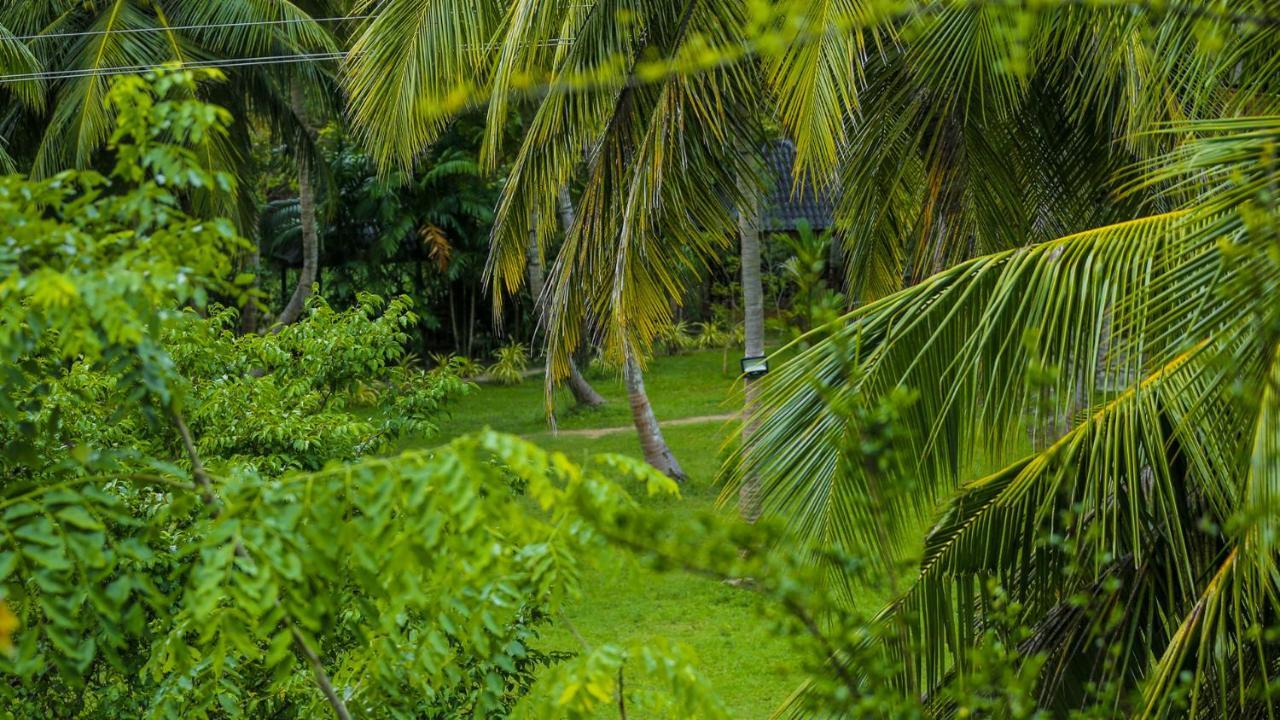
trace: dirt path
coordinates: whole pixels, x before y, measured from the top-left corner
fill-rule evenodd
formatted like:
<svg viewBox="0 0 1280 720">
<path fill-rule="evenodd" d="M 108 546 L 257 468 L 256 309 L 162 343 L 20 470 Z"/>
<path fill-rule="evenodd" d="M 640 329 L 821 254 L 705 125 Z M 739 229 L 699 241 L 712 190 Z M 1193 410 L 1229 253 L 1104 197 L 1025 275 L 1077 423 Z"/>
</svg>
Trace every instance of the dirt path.
<svg viewBox="0 0 1280 720">
<path fill-rule="evenodd" d="M 598 439 L 608 435 L 625 432 L 634 431 L 634 425 L 616 427 L 563 430 L 558 431 L 558 436 L 579 437 L 590 439 Z M 689 425 L 732 420 L 739 417 L 739 413 L 728 413 L 730 414 L 696 416 L 660 421 L 661 427 Z M 535 433 L 531 436 L 543 436 L 552 435 L 550 431 Z"/>
</svg>

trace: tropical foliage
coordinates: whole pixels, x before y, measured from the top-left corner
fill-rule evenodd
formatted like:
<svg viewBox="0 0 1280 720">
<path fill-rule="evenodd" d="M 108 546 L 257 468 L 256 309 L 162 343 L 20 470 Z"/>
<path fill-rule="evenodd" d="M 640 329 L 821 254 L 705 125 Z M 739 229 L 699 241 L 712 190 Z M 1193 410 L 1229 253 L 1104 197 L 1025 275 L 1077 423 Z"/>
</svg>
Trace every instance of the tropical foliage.
<svg viewBox="0 0 1280 720">
<path fill-rule="evenodd" d="M 732 64 L 698 73 L 663 75 L 662 58 L 692 54 L 697 48 L 724 48 L 743 41 L 747 17 L 741 2 L 684 3 L 650 2 L 599 5 L 511 2 L 456 3 L 425 0 L 396 0 L 385 4 L 356 40 L 347 75 L 352 118 L 378 162 L 405 166 L 446 127 L 450 114 L 479 96 L 485 98 L 488 127 L 487 157 L 496 158 L 515 96 L 541 87 L 499 202 L 491 242 L 489 269 L 495 303 L 524 284 L 530 233 L 544 251 L 554 236 L 551 225 L 533 219 L 556 217 L 559 190 L 574 181 L 581 184 L 575 216 L 548 276 L 547 341 L 554 375 L 566 374 L 569 355 L 584 342 L 584 322 L 618 360 L 632 344 L 642 351 L 672 318 L 671 298 L 681 298 L 687 280 L 730 246 L 737 223 L 722 193 L 752 173 L 749 156 L 738 151 L 734 138 L 750 144 L 760 136 L 758 82 L 750 69 Z M 404 67 L 404 75 L 391 76 L 379 68 Z M 678 142 L 679 152 L 667 152 L 668 141 Z"/>
<path fill-rule="evenodd" d="M 878 0 L 368 0 L 358 2 L 0 1 L 0 171 L 0 224 L 0 697 L 12 717 L 718 717 L 730 714 L 689 648 L 661 639 L 587 644 L 562 614 L 595 560 L 621 551 L 657 570 L 686 572 L 754 594 L 763 624 L 789 643 L 806 680 L 779 711 L 793 717 L 1273 717 L 1280 680 L 1280 425 L 1280 10 L 1272 0 L 974 2 Z M 744 413 L 724 451 L 723 499 L 749 498 L 745 524 L 716 513 L 650 511 L 630 493 L 658 496 L 669 511 L 687 475 L 664 438 L 640 370 L 654 351 L 762 351 L 765 286 L 787 345 L 744 384 Z M 555 382 L 598 400 L 578 366 L 619 369 L 645 461 L 583 452 L 578 461 L 490 430 L 427 447 L 452 408 L 478 390 L 469 377 L 517 385 L 546 351 L 545 417 L 555 433 Z M 794 144 L 793 191 L 834 200 L 833 228 L 767 236 L 770 142 Z M 539 638 L 553 624 L 579 637 L 580 652 L 548 651 Z M 887 606 L 867 608 L 868 588 L 884 588 Z"/>
<path fill-rule="evenodd" d="M 810 541 L 896 561 L 921 552 L 918 575 L 879 620 L 890 631 L 880 647 L 899 663 L 891 682 L 945 712 L 948 687 L 984 670 L 974 656 L 994 622 L 993 586 L 1008 598 L 1016 626 L 1030 630 L 1017 643 L 1038 704 L 1059 711 L 1082 707 L 1105 687 L 1122 713 L 1208 717 L 1265 715 L 1272 702 L 1276 583 L 1271 475 L 1274 456 L 1275 293 L 1275 118 L 1242 114 L 1273 109 L 1275 34 L 1224 21 L 1193 20 L 1180 12 L 1082 11 L 1072 8 L 1034 16 L 1029 37 L 1046 36 L 1027 75 L 1091 100 L 1073 105 L 1083 117 L 1128 102 L 1126 112 L 1100 114 L 1090 122 L 1123 122 L 1108 134 L 1126 138 L 1137 171 L 1110 182 L 1163 211 L 970 260 L 864 305 L 834 323 L 766 383 L 751 446 L 732 471 L 764 479 L 764 503 Z M 1127 70 L 1100 63 L 1114 48 L 1146 48 L 1164 83 L 1134 91 Z M 1056 79 L 1052 50 L 1086 36 L 1094 43 L 1078 78 Z M 900 460 L 886 464 L 861 458 L 887 425 L 897 428 Z M 887 417 L 853 422 L 839 408 L 886 404 Z M 918 551 L 905 539 L 941 502 L 944 506 Z M 1194 45 L 1217 33 L 1234 38 L 1222 57 Z M 971 101 L 1023 101 L 1016 85 Z M 836 571 L 829 580 L 852 593 L 849 576 Z M 915 389 L 912 403 L 893 399 L 905 388 Z M 946 12 L 926 27 L 947 27 Z"/>
<path fill-rule="evenodd" d="M 268 66 L 244 63 L 245 56 L 315 55 L 333 57 L 339 46 L 330 31 L 315 21 L 299 4 L 282 0 L 235 0 L 208 2 L 116 0 L 88 4 L 71 0 L 41 1 L 9 0 L 0 4 L 0 71 L 20 76 L 1 89 L 17 101 L 6 104 L 0 153 L 0 170 L 30 169 L 35 177 L 47 177 L 65 169 L 95 167 L 117 123 L 106 97 L 116 76 L 168 64 L 227 68 L 227 82 L 202 86 L 205 97 L 234 112 L 229 134 L 214 139 L 206 150 L 213 168 L 246 176 L 250 173 L 251 120 L 258 116 L 279 127 L 297 127 L 289 101 L 288 77 Z M 245 226 L 248 197 L 215 193 L 204 198 Z M 314 82 L 324 77 L 306 63 L 292 65 L 293 71 Z M 318 2 L 305 5 L 332 10 L 337 4 Z"/>
<path fill-rule="evenodd" d="M 423 431 L 445 400 L 463 388 L 446 367 L 428 375 L 399 364 L 411 314 L 405 301 L 364 300 L 360 308 L 340 314 L 314 301 L 308 318 L 274 335 L 234 337 L 232 312 L 207 306 L 209 292 L 231 293 L 229 254 L 242 244 L 228 223 L 189 216 L 180 201 L 190 188 L 230 187 L 230 179 L 204 170 L 190 141 L 225 132 L 225 113 L 191 99 L 192 74 L 175 72 L 150 85 L 123 80 L 110 94 L 119 127 L 111 141 L 118 163 L 110 177 L 72 170 L 42 181 L 3 180 L 0 209 L 14 237 L 3 257 L 5 391 L 0 429 L 5 441 L 0 560 L 7 638 L 17 624 L 11 652 L 0 657 L 7 712 L 24 717 L 312 716 L 327 704 L 339 715 L 488 714 L 509 707 L 531 684 L 534 670 L 552 660 L 529 645 L 539 624 L 575 586 L 576 558 L 594 537 L 573 511 L 579 504 L 603 515 L 628 503 L 599 473 L 633 473 L 662 489 L 670 485 L 621 458 L 584 470 L 515 439 L 491 434 L 389 459 L 359 459 L 401 431 Z M 546 512 L 530 513 L 525 496 Z"/>
<path fill-rule="evenodd" d="M 498 349 L 495 354 L 495 362 L 489 367 L 489 375 L 502 384 L 516 384 L 522 381 L 530 361 L 527 349 L 522 343 L 512 343 Z"/>
</svg>

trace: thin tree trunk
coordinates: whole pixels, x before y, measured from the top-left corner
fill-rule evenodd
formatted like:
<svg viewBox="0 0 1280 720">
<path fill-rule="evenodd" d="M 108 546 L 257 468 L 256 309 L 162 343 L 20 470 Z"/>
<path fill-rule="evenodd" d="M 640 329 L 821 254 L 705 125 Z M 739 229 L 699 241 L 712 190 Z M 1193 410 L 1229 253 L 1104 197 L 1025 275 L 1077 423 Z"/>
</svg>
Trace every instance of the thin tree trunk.
<svg viewBox="0 0 1280 720">
<path fill-rule="evenodd" d="M 597 407 L 605 403 L 605 399 L 597 392 L 580 372 L 577 361 L 570 357 L 570 373 L 566 384 L 579 405 L 590 407 Z M 567 234 L 574 223 L 574 211 L 571 198 L 567 187 L 561 187 L 558 194 L 558 206 L 559 216 L 563 231 Z M 535 239 L 530 238 L 531 250 L 536 256 Z M 540 295 L 542 284 L 541 280 L 537 285 Z M 539 259 L 539 273 L 542 268 Z M 530 280 L 532 287 L 532 270 Z"/>
<path fill-rule="evenodd" d="M 530 229 L 526 254 L 527 261 L 526 266 L 527 280 L 536 315 L 537 311 L 541 304 L 541 297 L 545 283 L 545 272 L 541 253 L 537 243 L 536 216 L 534 220 L 534 226 Z"/>
<path fill-rule="evenodd" d="M 318 237 L 314 191 L 307 154 L 300 147 L 297 154 L 298 169 L 299 201 L 303 257 L 299 281 L 290 300 L 278 318 L 279 325 L 286 325 L 294 322 L 300 317 L 317 278 L 318 260 Z M 291 88 L 291 99 L 294 111 L 303 126 L 304 133 L 310 134 L 301 84 L 295 80 Z"/>
<path fill-rule="evenodd" d="M 453 282 L 448 282 L 448 292 L 447 290 L 450 325 L 454 343 L 455 353 L 461 353 L 462 349 L 461 342 L 461 338 L 458 327 L 457 314 L 455 306 L 455 291 Z"/>
<path fill-rule="evenodd" d="M 741 252 L 741 280 L 743 295 L 745 342 L 744 352 L 746 357 L 764 356 L 764 320 L 758 199 L 755 190 L 744 181 L 742 185 L 744 200 L 739 210 L 739 228 Z M 740 488 L 739 513 L 747 523 L 755 523 L 761 515 L 760 487 L 759 478 L 749 469 Z M 742 438 L 745 454 L 750 453 L 752 439 L 757 423 L 755 406 L 758 388 L 756 379 L 747 376 L 744 380 L 744 400 Z"/>
<path fill-rule="evenodd" d="M 474 357 L 474 342 L 476 321 L 475 318 L 476 294 L 474 288 L 469 294 L 469 302 L 470 306 L 469 315 L 469 321 L 467 347 L 467 352 L 466 354 L 468 358 Z"/>
<path fill-rule="evenodd" d="M 828 249 L 828 253 L 826 273 L 829 285 L 833 289 L 839 290 L 845 288 L 845 250 L 838 234 L 831 232 Z"/>
<path fill-rule="evenodd" d="M 639 365 L 629 347 L 625 349 L 624 380 L 633 417 L 645 461 L 656 469 L 677 480 L 684 481 L 686 476 L 665 440 L 645 390 L 642 373 Z"/>
<path fill-rule="evenodd" d="M 563 186 L 558 190 L 557 205 L 562 229 L 567 235 L 575 221 L 575 211 L 572 203 L 572 199 L 567 186 Z"/>
<path fill-rule="evenodd" d="M 252 274 L 254 278 L 250 289 L 253 293 L 242 309 L 240 328 L 242 334 L 252 334 L 257 332 L 259 323 L 260 314 L 258 305 L 260 301 L 257 294 L 261 284 L 260 280 L 261 260 L 260 246 L 258 241 L 254 241 L 252 250 L 248 260 L 246 271 Z"/>
<path fill-rule="evenodd" d="M 423 307 L 427 306 L 424 277 L 423 262 L 420 258 L 416 263 L 413 279 L 413 296 L 416 303 L 420 303 Z M 420 322 L 418 326 L 419 351 L 424 357 L 428 349 L 428 335 L 426 327 Z"/>
</svg>

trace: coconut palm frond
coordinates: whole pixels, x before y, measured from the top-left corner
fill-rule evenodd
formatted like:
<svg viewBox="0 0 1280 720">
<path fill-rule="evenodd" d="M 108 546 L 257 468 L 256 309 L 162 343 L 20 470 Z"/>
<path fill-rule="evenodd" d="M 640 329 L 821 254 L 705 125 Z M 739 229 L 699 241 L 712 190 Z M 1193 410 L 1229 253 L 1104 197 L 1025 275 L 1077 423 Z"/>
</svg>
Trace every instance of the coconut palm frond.
<svg viewBox="0 0 1280 720">
<path fill-rule="evenodd" d="M 1036 660 L 1037 691 L 1048 708 L 1080 701 L 1083 678 L 1142 693 L 1141 716 L 1166 717 L 1187 696 L 1192 717 L 1252 716 L 1265 710 L 1264 688 L 1274 680 L 1278 647 L 1256 631 L 1274 620 L 1280 584 L 1274 541 L 1280 463 L 1276 295 L 1280 290 L 1280 265 L 1273 256 L 1280 225 L 1269 191 L 1279 174 L 1272 151 L 1280 137 L 1274 117 L 1184 122 L 1165 131 L 1178 137 L 1161 160 L 1139 163 L 1129 186 L 1191 201 L 1185 208 L 967 262 L 858 309 L 763 381 L 763 410 L 749 449 L 740 451 L 729 468 L 731 480 L 751 471 L 764 479 L 764 503 L 806 539 L 861 556 L 902 556 L 904 549 L 890 530 L 922 522 L 940 501 L 946 509 L 926 538 L 918 579 L 881 616 L 904 690 L 946 704 L 943 687 L 971 670 L 967 664 L 991 620 L 989 583 L 1017 602 L 1019 617 L 1031 630 L 1019 652 Z M 907 466 L 891 476 L 843 458 L 849 433 L 866 432 L 839 412 L 840 401 L 873 404 L 902 386 L 916 389 L 920 399 L 901 414 Z M 871 504 L 872 482 L 899 491 L 889 504 Z"/>
<path fill-rule="evenodd" d="M 366 22 L 352 44 L 342 78 L 350 98 L 348 112 L 367 150 L 380 167 L 409 168 L 418 156 L 447 126 L 450 115 L 471 102 L 478 88 L 483 87 L 490 67 L 491 39 L 501 26 L 505 3 L 490 0 L 391 0 L 378 4 L 376 17 Z"/>
</svg>

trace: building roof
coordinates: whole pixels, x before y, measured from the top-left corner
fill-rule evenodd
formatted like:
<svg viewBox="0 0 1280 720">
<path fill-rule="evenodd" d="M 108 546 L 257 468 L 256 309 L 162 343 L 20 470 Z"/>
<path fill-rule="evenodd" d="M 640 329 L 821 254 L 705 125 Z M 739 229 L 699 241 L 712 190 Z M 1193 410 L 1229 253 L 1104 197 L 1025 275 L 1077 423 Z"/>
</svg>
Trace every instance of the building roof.
<svg viewBox="0 0 1280 720">
<path fill-rule="evenodd" d="M 821 231 L 833 226 L 833 203 L 829 192 L 821 190 L 809 184 L 793 189 L 793 171 L 796 153 L 794 144 L 789 140 L 779 140 L 772 143 L 766 151 L 766 161 L 771 183 L 767 191 L 763 211 L 762 230 L 769 232 L 790 232 L 796 230 L 798 222 L 803 220 L 815 231 Z"/>
</svg>

